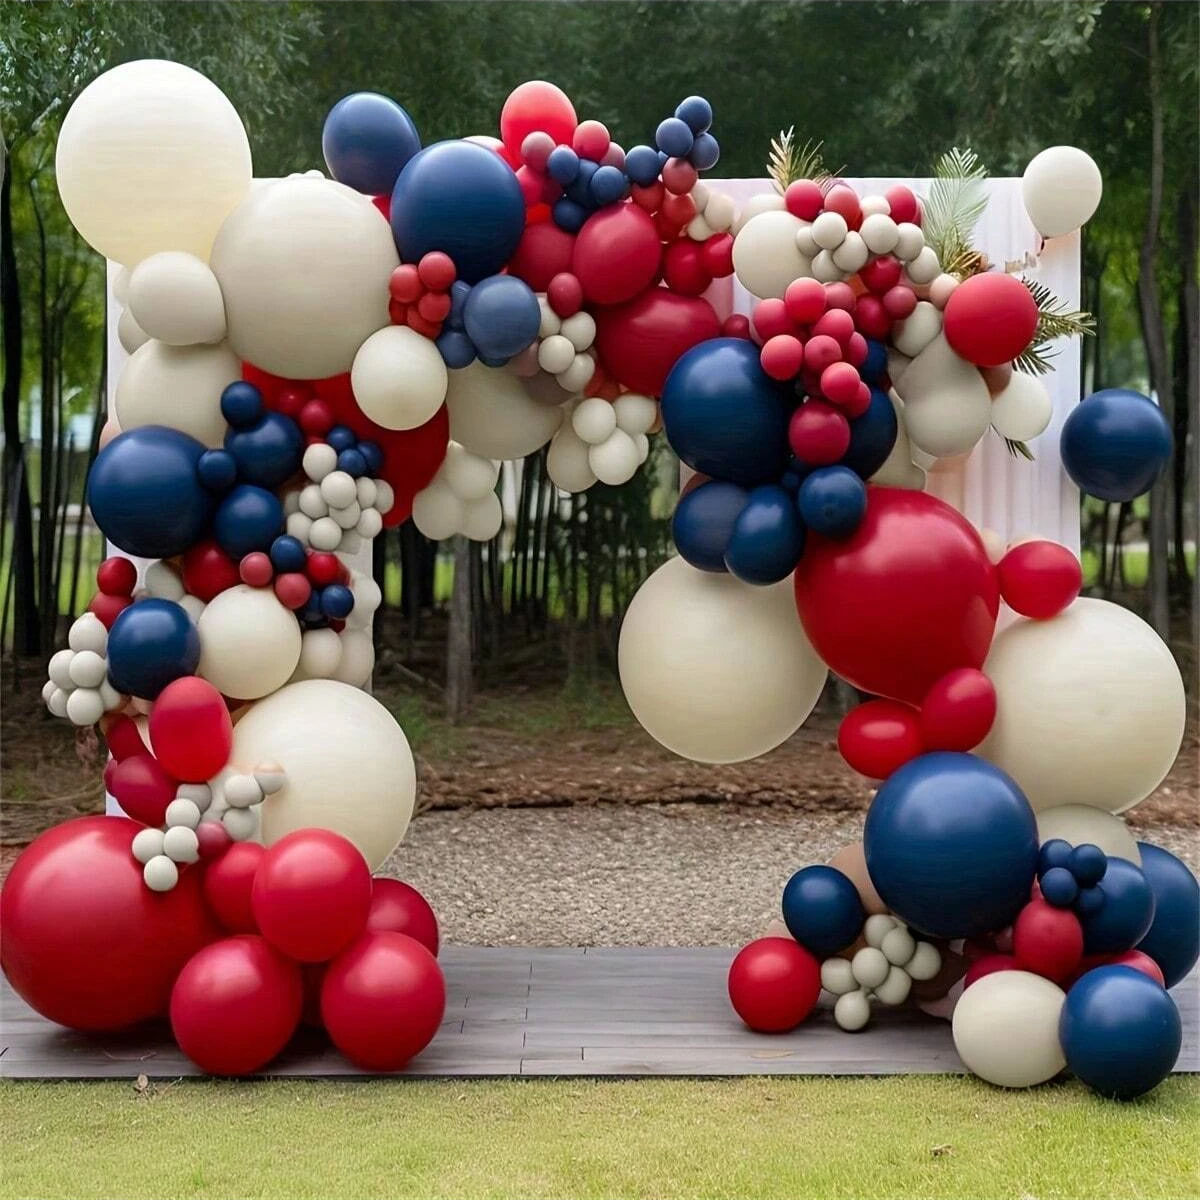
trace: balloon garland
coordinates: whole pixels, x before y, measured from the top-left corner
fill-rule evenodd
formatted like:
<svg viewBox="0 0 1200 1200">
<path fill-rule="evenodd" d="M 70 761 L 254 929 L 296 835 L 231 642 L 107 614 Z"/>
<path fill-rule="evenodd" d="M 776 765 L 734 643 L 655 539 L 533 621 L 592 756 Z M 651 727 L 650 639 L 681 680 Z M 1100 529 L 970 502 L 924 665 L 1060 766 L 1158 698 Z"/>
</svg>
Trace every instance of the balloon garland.
<svg viewBox="0 0 1200 1200">
<path fill-rule="evenodd" d="M 498 139 L 482 135 L 423 145 L 415 122 L 390 97 L 356 92 L 329 111 L 321 142 L 329 171 L 254 181 L 246 132 L 229 102 L 204 76 L 172 62 L 127 62 L 93 81 L 66 114 L 56 160 L 64 207 L 90 245 L 118 262 L 119 338 L 130 355 L 88 484 L 88 504 L 116 553 L 99 567 L 96 594 L 49 665 L 45 705 L 77 726 L 101 725 L 111 752 L 104 782 L 127 816 L 67 821 L 25 849 L 4 884 L 2 968 L 16 990 L 45 1017 L 80 1030 L 111 1030 L 167 1014 L 183 1052 L 214 1074 L 262 1071 L 303 1023 L 322 1026 L 342 1053 L 368 1071 L 400 1069 L 435 1036 L 445 1005 L 436 915 L 411 886 L 373 875 L 404 835 L 414 806 L 416 770 L 403 730 L 367 692 L 378 587 L 346 560 L 409 515 L 428 537 L 494 538 L 502 525 L 497 462 L 545 449 L 549 477 L 564 492 L 627 482 L 646 460 L 658 429 L 695 473 L 672 518 L 678 553 L 637 592 L 620 633 L 620 677 L 635 716 L 665 746 L 696 761 L 737 762 L 778 746 L 810 715 L 830 669 L 870 695 L 838 731 L 846 762 L 881 783 L 859 846 L 796 873 L 782 894 L 787 936 L 756 940 L 734 959 L 728 986 L 735 1009 L 754 1030 L 793 1029 L 829 990 L 841 1028 L 862 1028 L 871 1006 L 952 1001 L 955 1042 L 968 1068 L 1005 1087 L 1041 1082 L 1067 1065 L 1103 1095 L 1139 1095 L 1169 1071 L 1179 1047 L 1179 1018 L 1166 991 L 1196 963 L 1197 883 L 1178 859 L 1132 840 L 1119 816 L 1164 777 L 1183 732 L 1183 685 L 1168 651 L 1136 617 L 1101 601 L 1079 599 L 1079 561 L 1045 541 L 999 547 L 922 489 L 921 461 L 968 452 L 990 427 L 1021 449 L 1050 422 L 1049 398 L 1038 380 L 1052 338 L 1088 327 L 1036 284 L 988 266 L 970 244 L 982 175 L 972 154 L 946 155 L 929 197 L 900 186 L 862 198 L 781 136 L 772 155 L 777 190 L 742 211 L 699 177 L 719 161 L 711 105 L 692 95 L 628 152 L 547 81 L 522 83 L 502 106 Z M 1085 400 L 1063 428 L 1062 461 L 1079 486 L 1109 500 L 1141 495 L 1170 458 L 1170 433 L 1152 401 L 1112 390 Z M 1100 172 L 1083 151 L 1057 146 L 1031 161 L 1022 186 L 1027 212 L 1046 238 L 1077 229 L 1100 202 Z M 721 320 L 703 293 L 732 273 L 758 299 L 751 316 Z M 1020 618 L 995 633 L 1003 602 Z"/>
</svg>

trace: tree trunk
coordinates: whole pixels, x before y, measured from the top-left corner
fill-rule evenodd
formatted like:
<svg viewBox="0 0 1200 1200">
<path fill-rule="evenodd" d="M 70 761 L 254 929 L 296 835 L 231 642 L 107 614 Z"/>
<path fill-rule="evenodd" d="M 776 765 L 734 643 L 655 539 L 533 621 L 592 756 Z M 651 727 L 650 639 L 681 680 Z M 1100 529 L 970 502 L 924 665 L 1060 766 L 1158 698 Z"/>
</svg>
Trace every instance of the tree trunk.
<svg viewBox="0 0 1200 1200">
<path fill-rule="evenodd" d="M 1175 375 L 1176 382 L 1174 484 L 1174 524 L 1175 568 L 1179 592 L 1186 606 L 1193 601 L 1187 558 L 1187 544 L 1189 533 L 1196 538 L 1198 531 L 1188 527 L 1188 518 L 1196 512 L 1196 503 L 1188 504 L 1189 495 L 1197 486 L 1193 447 L 1188 443 L 1200 436 L 1198 409 L 1200 402 L 1200 285 L 1197 274 L 1197 262 L 1200 257 L 1200 215 L 1197 211 L 1196 181 L 1193 177 L 1190 185 L 1181 192 L 1179 204 L 1179 235 L 1181 251 L 1181 276 L 1178 306 Z M 1192 606 L 1192 617 L 1200 620 L 1200 608 Z M 1200 563 L 1195 574 L 1200 575 Z"/>
<path fill-rule="evenodd" d="M 459 534 L 454 539 L 454 572 L 447 643 L 446 692 L 447 716 L 451 722 L 457 722 L 465 715 L 471 702 L 473 681 L 472 620 L 473 595 L 470 542 Z"/>
</svg>

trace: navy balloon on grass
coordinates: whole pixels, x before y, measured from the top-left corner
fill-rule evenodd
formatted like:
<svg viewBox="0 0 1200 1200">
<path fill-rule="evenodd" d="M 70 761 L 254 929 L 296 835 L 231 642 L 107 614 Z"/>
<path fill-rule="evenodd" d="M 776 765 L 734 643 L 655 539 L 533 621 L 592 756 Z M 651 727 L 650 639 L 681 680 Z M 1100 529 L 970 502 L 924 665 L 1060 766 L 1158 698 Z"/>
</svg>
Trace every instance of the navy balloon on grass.
<svg viewBox="0 0 1200 1200">
<path fill-rule="evenodd" d="M 1111 1099 L 1128 1100 L 1149 1092 L 1171 1073 L 1182 1046 L 1182 1026 L 1178 1010 L 1167 992 L 1145 974 L 1128 966 L 1110 965 L 1089 970 L 1068 991 L 1059 1020 L 1059 1037 L 1069 1069 L 1093 1090 Z"/>
<path fill-rule="evenodd" d="M 1168 422 L 1160 407 L 1146 396 L 1128 389 L 1105 389 L 1086 398 L 1072 411 L 1063 425 L 1060 441 L 1061 458 L 1066 471 L 1082 491 L 1099 499 L 1115 502 L 1129 501 L 1149 491 L 1171 457 L 1174 439 Z"/>
<path fill-rule="evenodd" d="M 1154 895 L 1155 903 L 1153 920 L 1149 930 L 1135 947 L 1154 959 L 1163 972 L 1167 987 L 1173 987 L 1187 976 L 1200 957 L 1200 884 L 1187 866 L 1170 852 L 1142 841 L 1138 845 L 1141 856 L 1141 870 Z"/>
<path fill-rule="evenodd" d="M 672 536 L 679 554 L 691 565 L 701 570 L 717 573 L 726 573 L 725 552 L 738 517 L 746 505 L 750 493 L 739 485 L 711 479 L 691 489 L 678 500 L 672 519 Z"/>
<path fill-rule="evenodd" d="M 401 170 L 420 149 L 419 134 L 410 116 L 399 104 L 387 97 L 373 92 L 358 92 L 345 97 L 333 106 L 326 118 L 322 135 L 322 151 L 331 175 L 336 180 L 358 191 L 372 196 L 389 194 Z"/>
<path fill-rule="evenodd" d="M 511 275 L 496 275 L 483 280 L 470 289 L 463 308 L 464 330 L 481 358 L 508 360 L 532 344 L 538 335 L 541 313 L 536 295 L 523 280 Z"/>
<path fill-rule="evenodd" d="M 767 484 L 753 489 L 735 522 L 725 553 L 725 563 L 730 573 L 746 583 L 757 585 L 770 585 L 787 578 L 794 570 L 803 552 L 805 541 L 805 529 L 789 492 L 779 485 Z"/>
<path fill-rule="evenodd" d="M 858 527 L 866 511 L 867 501 L 866 486 L 858 474 L 847 466 L 832 466 L 816 469 L 803 480 L 798 490 L 797 503 L 800 517 L 813 532 L 830 539 L 840 540 L 850 537 Z"/>
<path fill-rule="evenodd" d="M 110 629 L 106 649 L 109 681 L 118 692 L 143 699 L 154 700 L 164 688 L 176 679 L 194 673 L 199 663 L 201 647 L 199 633 L 185 610 L 172 600 L 149 598 L 130 605 L 120 612 Z"/>
<path fill-rule="evenodd" d="M 868 873 L 881 898 L 895 914 L 927 935 L 948 939 L 974 937 L 1006 928 L 1028 901 L 1038 862 L 1037 822 L 1026 798 L 1011 777 L 985 760 L 966 753 L 938 752 L 921 755 L 899 768 L 880 787 L 868 812 L 864 829 L 864 849 Z"/>
<path fill-rule="evenodd" d="M 895 408 L 886 394 L 877 388 L 872 388 L 869 406 L 864 413 L 850 423 L 850 444 L 840 462 L 865 480 L 869 479 L 881 468 L 893 449 L 898 433 L 898 423 Z"/>
<path fill-rule="evenodd" d="M 1139 868 L 1127 860 L 1109 856 L 1103 877 L 1095 887 L 1103 897 L 1103 902 L 1095 910 L 1081 915 L 1085 952 L 1089 954 L 1121 953 L 1135 947 L 1150 930 L 1155 910 L 1155 897 L 1150 885 Z"/>
<path fill-rule="evenodd" d="M 239 484 L 228 493 L 221 502 L 214 520 L 214 536 L 219 545 L 235 562 L 253 551 L 268 551 L 284 526 L 283 507 L 275 494 L 255 485 Z"/>
<path fill-rule="evenodd" d="M 795 940 L 819 959 L 828 958 L 849 946 L 858 936 L 867 917 L 857 889 L 845 874 L 830 866 L 814 865 L 802 869 L 795 873 L 785 886 L 782 899 L 782 913 L 785 924 Z"/>
</svg>

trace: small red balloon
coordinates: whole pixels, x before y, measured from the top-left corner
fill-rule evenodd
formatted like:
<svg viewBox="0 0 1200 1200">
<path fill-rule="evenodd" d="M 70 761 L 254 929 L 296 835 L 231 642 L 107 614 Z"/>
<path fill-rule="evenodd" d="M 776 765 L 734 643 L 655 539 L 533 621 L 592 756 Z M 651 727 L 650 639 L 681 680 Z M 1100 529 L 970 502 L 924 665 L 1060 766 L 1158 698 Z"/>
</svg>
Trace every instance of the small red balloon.
<svg viewBox="0 0 1200 1200">
<path fill-rule="evenodd" d="M 862 221 L 862 211 L 858 196 L 850 186 L 845 184 L 835 184 L 824 197 L 824 210 L 837 213 L 843 217 L 849 230 L 858 230 Z"/>
<path fill-rule="evenodd" d="M 705 266 L 702 245 L 690 239 L 680 239 L 668 245 L 663 257 L 663 277 L 668 287 L 679 295 L 698 296 L 712 284 L 712 276 Z"/>
<path fill-rule="evenodd" d="M 265 587 L 270 583 L 273 576 L 273 570 L 269 556 L 265 552 L 256 551 L 243 556 L 239 564 L 239 574 L 242 582 L 252 587 Z"/>
<path fill-rule="evenodd" d="M 456 269 L 450 256 L 443 252 L 434 250 L 423 255 L 418 264 L 417 269 L 419 278 L 424 287 L 436 291 L 447 291 L 456 278 Z"/>
<path fill-rule="evenodd" d="M 834 339 L 840 347 L 844 347 L 855 332 L 855 319 L 851 312 L 845 309 L 833 307 L 817 320 L 812 327 L 813 336 L 828 336 Z"/>
<path fill-rule="evenodd" d="M 751 335 L 749 318 L 743 314 L 735 313 L 726 318 L 720 329 L 721 336 L 749 340 Z"/>
<path fill-rule="evenodd" d="M 855 310 L 853 319 L 855 327 L 863 336 L 876 340 L 886 340 L 892 327 L 893 319 L 880 299 L 872 295 L 866 295 L 859 298 Z"/>
<path fill-rule="evenodd" d="M 837 362 L 842 360 L 842 349 L 836 339 L 827 334 L 818 334 L 809 338 L 805 345 L 805 366 L 819 377 L 826 368 Z"/>
<path fill-rule="evenodd" d="M 661 181 L 656 181 L 648 186 L 632 185 L 631 194 L 633 201 L 650 214 L 657 213 L 665 195 L 665 188 Z"/>
<path fill-rule="evenodd" d="M 821 992 L 820 968 L 816 959 L 793 939 L 781 937 L 764 937 L 751 942 L 740 950 L 730 966 L 728 977 L 728 992 L 732 1006 L 744 1023 L 754 1031 L 766 1033 L 788 1032 L 801 1024 L 814 1008 Z"/>
<path fill-rule="evenodd" d="M 670 158 L 664 165 L 661 172 L 662 181 L 667 192 L 677 195 L 682 195 L 690 192 L 698 180 L 699 176 L 697 170 L 687 159 L 679 158 Z"/>
<path fill-rule="evenodd" d="M 312 390 L 302 383 L 282 388 L 278 394 L 276 402 L 278 411 L 294 419 L 298 417 L 304 406 L 312 397 Z"/>
<path fill-rule="evenodd" d="M 448 293 L 442 292 L 428 292 L 418 301 L 417 310 L 422 318 L 432 323 L 441 323 L 448 317 L 453 303 Z"/>
<path fill-rule="evenodd" d="M 104 730 L 105 738 L 110 752 L 117 761 L 130 757 L 149 754 L 149 748 L 143 739 L 134 720 L 126 714 L 118 714 L 108 718 Z"/>
<path fill-rule="evenodd" d="M 274 591 L 281 604 L 293 611 L 302 608 L 307 602 L 311 594 L 312 588 L 310 581 L 305 575 L 298 573 L 286 573 L 277 577 L 274 582 Z"/>
<path fill-rule="evenodd" d="M 774 379 L 782 381 L 793 379 L 799 374 L 803 361 L 803 345 L 798 338 L 790 334 L 778 334 L 769 338 L 761 348 L 760 359 L 763 370 Z"/>
<path fill-rule="evenodd" d="M 412 263 L 404 263 L 393 269 L 388 282 L 389 293 L 392 299 L 404 304 L 409 304 L 418 300 L 424 289 L 417 265 Z"/>
<path fill-rule="evenodd" d="M 907 187 L 903 185 L 895 185 L 885 191 L 884 195 L 890 206 L 890 217 L 897 223 L 918 223 L 919 214 L 919 205 L 915 194 Z"/>
<path fill-rule="evenodd" d="M 374 878 L 371 901 L 366 925 L 369 930 L 388 930 L 413 937 L 436 957 L 439 949 L 439 928 L 435 913 L 423 895 L 410 885 L 401 881 L 387 878 Z"/>
<path fill-rule="evenodd" d="M 985 976 L 1001 971 L 1022 969 L 1013 955 L 997 953 L 987 953 L 974 959 L 964 978 L 964 990 Z"/>
<path fill-rule="evenodd" d="M 924 751 L 918 716 L 913 708 L 895 701 L 876 699 L 860 704 L 843 718 L 838 731 L 838 748 L 844 759 L 851 768 L 870 778 L 884 780 L 900 767 Z"/>
<path fill-rule="evenodd" d="M 914 291 L 906 285 L 901 284 L 891 288 L 883 294 L 882 299 L 883 306 L 889 315 L 895 320 L 900 320 L 910 316 L 915 309 L 918 299 Z"/>
<path fill-rule="evenodd" d="M 840 362 L 829 365 L 822 373 L 820 379 L 820 388 L 824 397 L 836 406 L 843 409 L 856 403 L 859 392 L 860 378 L 856 369 L 847 362 Z"/>
<path fill-rule="evenodd" d="M 1035 334 L 1038 317 L 1037 305 L 1030 291 L 1019 278 L 1003 273 L 989 272 L 969 277 L 954 290 L 943 311 L 943 331 L 947 341 L 957 355 L 978 367 L 994 367 L 1012 361 L 1029 345 Z"/>
<path fill-rule="evenodd" d="M 994 723 L 997 707 L 996 691 L 991 681 L 981 670 L 964 667 L 950 671 L 933 685 L 922 701 L 920 717 L 921 732 L 927 749 L 945 751 L 969 751 L 983 741 Z"/>
<path fill-rule="evenodd" d="M 251 895 L 254 878 L 266 850 L 261 844 L 253 842 L 236 842 L 204 869 L 203 894 L 209 908 L 222 927 L 232 933 L 258 933 L 258 927 L 252 908 Z M 212 822 L 201 822 L 201 828 Z"/>
<path fill-rule="evenodd" d="M 827 303 L 825 290 L 817 280 L 809 277 L 801 277 L 788 285 L 783 300 L 787 312 L 791 320 L 801 325 L 810 325 L 819 319 L 826 311 Z"/>
<path fill-rule="evenodd" d="M 211 779 L 226 765 L 232 750 L 233 730 L 231 718 L 220 692 L 206 680 L 196 676 L 186 676 L 172 682 L 160 693 L 151 710 L 148 725 L 152 748 L 161 766 L 175 778 L 186 782 L 201 783 Z"/>
<path fill-rule="evenodd" d="M 164 824 L 166 808 L 175 797 L 178 784 L 152 755 L 148 752 L 128 757 L 119 762 L 109 778 L 111 793 L 127 816 L 146 826 L 159 827 Z"/>
<path fill-rule="evenodd" d="M 547 287 L 547 299 L 554 313 L 561 318 L 566 318 L 574 315 L 581 310 L 583 303 L 583 289 L 577 277 L 569 272 L 561 272 L 552 278 Z"/>
<path fill-rule="evenodd" d="M 784 201 L 787 211 L 797 218 L 811 222 L 819 215 L 824 206 L 825 199 L 824 194 L 818 184 L 810 180 L 797 180 L 790 183 L 784 194 Z"/>
<path fill-rule="evenodd" d="M 850 443 L 850 428 L 846 416 L 831 405 L 819 399 L 810 399 L 794 412 L 789 423 L 789 443 L 794 454 L 808 466 L 821 466 L 836 463 L 846 453 Z"/>
<path fill-rule="evenodd" d="M 668 191 L 663 200 L 660 209 L 660 214 L 681 228 L 689 223 L 696 216 L 696 204 L 690 195 L 678 195 L 672 194 Z"/>
<path fill-rule="evenodd" d="M 535 291 L 546 291 L 551 280 L 558 274 L 571 271 L 575 237 L 550 221 L 527 226 L 508 265 L 508 272 L 523 280 Z"/>
<path fill-rule="evenodd" d="M 306 574 L 313 584 L 323 587 L 335 583 L 338 579 L 341 565 L 336 555 L 332 553 L 319 551 L 308 554 L 306 568 Z"/>
<path fill-rule="evenodd" d="M 1105 955 L 1085 955 L 1071 982 L 1095 967 L 1106 965 L 1118 965 L 1127 966 L 1148 976 L 1162 987 L 1166 988 L 1165 977 L 1157 962 L 1148 955 L 1136 949 L 1131 949 L 1119 954 Z"/>
<path fill-rule="evenodd" d="M 850 313 L 854 313 L 857 302 L 857 297 L 854 290 L 848 282 L 838 281 L 824 284 L 827 308 L 831 310 L 843 310 Z"/>
<path fill-rule="evenodd" d="M 752 331 L 763 345 L 774 336 L 793 335 L 797 332 L 796 326 L 789 314 L 783 301 L 777 298 L 769 298 L 756 303 L 751 316 Z"/>
<path fill-rule="evenodd" d="M 240 579 L 238 564 L 211 539 L 197 543 L 185 552 L 182 558 L 181 571 L 183 583 L 187 592 L 207 603 L 220 593 L 238 584 Z"/>
<path fill-rule="evenodd" d="M 121 612 L 133 602 L 129 596 L 112 595 L 104 592 L 97 592 L 89 602 L 88 610 L 99 619 L 106 629 L 110 629 Z"/>
<path fill-rule="evenodd" d="M 631 300 L 652 285 L 660 269 L 662 249 L 652 219 L 638 205 L 626 203 L 613 206 L 596 213 L 585 223 L 575 240 L 572 269 L 579 280 L 585 297 L 591 302 L 606 305 L 617 305 Z"/>
<path fill-rule="evenodd" d="M 1078 968 L 1083 958 L 1084 934 L 1079 920 L 1072 910 L 1054 907 L 1042 899 L 1032 901 L 1022 909 L 1013 925 L 1013 951 L 1019 967 L 1060 983 L 1068 979 Z"/>
<path fill-rule="evenodd" d="M 223 823 L 217 820 L 202 821 L 196 828 L 199 858 L 204 863 L 218 858 L 228 851 L 234 843 Z"/>
<path fill-rule="evenodd" d="M 1082 584 L 1082 568 L 1079 560 L 1070 550 L 1058 543 L 1046 540 L 1036 540 L 1018 544 L 1007 552 L 998 565 L 1001 594 L 1006 603 L 1019 614 L 1035 619 L 1049 619 L 1066 609 L 1078 595 Z"/>
<path fill-rule="evenodd" d="M 577 124 L 576 113 L 569 97 L 554 84 L 541 80 L 532 80 L 521 84 L 510 93 L 503 105 L 500 118 L 500 130 L 504 148 L 514 157 L 519 155 L 524 140 L 531 132 L 546 132 L 556 144 L 570 144 Z"/>
<path fill-rule="evenodd" d="M 859 277 L 870 292 L 881 296 L 899 283 L 903 270 L 903 264 L 892 254 L 877 256 L 859 270 Z"/>
<path fill-rule="evenodd" d="M 705 268 L 713 278 L 724 278 L 733 273 L 733 265 L 732 256 L 734 240 L 731 233 L 714 233 L 701 244 L 702 258 Z"/>
<path fill-rule="evenodd" d="M 97 569 L 96 576 L 97 585 L 102 593 L 115 596 L 130 596 L 137 582 L 137 569 L 134 563 L 129 559 L 118 555 L 114 555 L 104 560 Z"/>
<path fill-rule="evenodd" d="M 309 436 L 323 439 L 333 426 L 335 420 L 331 408 L 325 401 L 318 399 L 312 399 L 306 403 L 300 413 L 298 420 L 302 430 Z"/>
</svg>

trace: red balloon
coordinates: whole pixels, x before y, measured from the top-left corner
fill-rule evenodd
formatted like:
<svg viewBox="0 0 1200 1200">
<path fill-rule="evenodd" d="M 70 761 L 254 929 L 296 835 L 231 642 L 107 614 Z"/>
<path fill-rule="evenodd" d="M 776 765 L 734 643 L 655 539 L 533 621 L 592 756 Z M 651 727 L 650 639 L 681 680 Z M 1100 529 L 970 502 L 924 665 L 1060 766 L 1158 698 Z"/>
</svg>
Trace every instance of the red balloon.
<svg viewBox="0 0 1200 1200">
<path fill-rule="evenodd" d="M 384 930 L 368 930 L 328 966 L 322 988 L 320 1015 L 336 1047 L 354 1063 L 366 1069 L 380 1071 L 398 1070 L 430 1043 L 439 1028 L 445 1012 L 445 983 L 436 959 L 422 944 L 405 934 Z"/>
<path fill-rule="evenodd" d="M 810 531 L 795 577 L 796 604 L 808 638 L 829 668 L 860 690 L 919 705 L 932 685 L 949 671 L 962 666 L 980 667 L 988 654 L 999 606 L 998 581 L 977 531 L 954 509 L 926 492 L 870 486 L 866 513 L 855 534 L 843 541 L 828 540 Z"/>
<path fill-rule="evenodd" d="M 793 215 L 811 223 L 824 208 L 825 197 L 820 187 L 815 181 L 803 179 L 794 181 L 788 186 L 784 194 L 785 207 Z"/>
<path fill-rule="evenodd" d="M 583 304 L 583 291 L 578 279 L 567 270 L 554 276 L 547 286 L 547 300 L 557 316 L 564 319 L 579 312 Z"/>
<path fill-rule="evenodd" d="M 149 754 L 149 748 L 143 740 L 136 724 L 132 718 L 124 714 L 118 714 L 108 718 L 104 732 L 110 754 L 119 761 L 129 757 Z"/>
<path fill-rule="evenodd" d="M 367 921 L 367 929 L 399 932 L 414 938 L 436 957 L 439 947 L 439 928 L 435 913 L 423 895 L 410 885 L 401 881 L 387 878 L 375 878 Z"/>
<path fill-rule="evenodd" d="M 702 245 L 690 239 L 680 239 L 668 244 L 663 259 L 664 281 L 671 290 L 682 295 L 699 295 L 711 285 L 713 277 L 705 265 Z"/>
<path fill-rule="evenodd" d="M 713 278 L 724 278 L 733 273 L 732 255 L 734 239 L 731 233 L 714 233 L 701 244 L 702 260 L 707 271 Z"/>
<path fill-rule="evenodd" d="M 108 788 L 127 816 L 146 826 L 157 827 L 164 825 L 166 809 L 176 795 L 178 784 L 149 752 L 142 752 L 119 761 L 107 780 Z"/>
<path fill-rule="evenodd" d="M 807 1017 L 815 1006 L 821 991 L 820 968 L 816 959 L 793 939 L 781 937 L 764 937 L 751 942 L 740 950 L 730 966 L 728 977 L 728 992 L 733 1007 L 745 1024 L 754 1031 L 767 1033 L 786 1032 L 795 1028 Z"/>
<path fill-rule="evenodd" d="M 554 84 L 541 80 L 532 80 L 521 84 L 511 92 L 505 101 L 500 115 L 500 129 L 503 145 L 514 157 L 519 155 L 523 141 L 531 133 L 540 131 L 549 134 L 555 144 L 570 144 L 578 122 L 572 102 L 566 94 Z"/>
<path fill-rule="evenodd" d="M 1071 910 L 1055 907 L 1040 899 L 1034 899 L 1022 909 L 1013 925 L 1013 952 L 1019 967 L 1060 983 L 1065 982 L 1079 967 L 1083 959 L 1084 935 L 1079 919 Z"/>
<path fill-rule="evenodd" d="M 983 672 L 973 668 L 960 668 L 949 672 L 930 689 L 921 704 L 920 729 L 927 750 L 969 751 L 985 739 L 996 717 L 997 701 L 994 685 Z"/>
<path fill-rule="evenodd" d="M 900 767 L 924 751 L 918 715 L 911 707 L 891 700 L 872 700 L 858 706 L 844 717 L 838 729 L 838 748 L 844 759 L 851 768 L 870 778 L 884 780 Z"/>
<path fill-rule="evenodd" d="M 0 893 L 3 933 L 0 943 L 0 966 L 15 991 L 43 1017 L 74 1029 L 99 1032 L 117 1030 L 165 1013 L 175 977 L 194 952 L 219 935 L 200 898 L 200 872 L 184 869 L 175 888 L 158 894 L 145 886 L 141 866 L 131 853 L 131 842 L 142 827 L 125 817 L 91 816 L 68 821 L 38 836 L 16 859 Z"/>
<path fill-rule="evenodd" d="M 119 555 L 113 555 L 103 561 L 96 570 L 96 584 L 102 593 L 118 596 L 131 596 L 137 581 L 137 568 L 131 560 Z"/>
<path fill-rule="evenodd" d="M 919 203 L 914 193 L 904 185 L 894 185 L 883 194 L 888 202 L 892 220 L 898 223 L 920 223 L 920 210 Z"/>
<path fill-rule="evenodd" d="M 557 275 L 571 272 L 576 237 L 550 222 L 527 226 L 508 265 L 508 272 L 523 280 L 535 291 L 547 291 L 551 282 Z"/>
<path fill-rule="evenodd" d="M 983 977 L 1001 971 L 1021 969 L 1015 957 L 1009 954 L 989 953 L 974 960 L 966 973 L 964 980 L 964 990 Z"/>
<path fill-rule="evenodd" d="M 107 594 L 101 591 L 96 593 L 89 602 L 88 610 L 100 620 L 106 629 L 110 629 L 120 613 L 133 602 L 129 596 Z"/>
<path fill-rule="evenodd" d="M 874 258 L 859 270 L 859 278 L 871 293 L 881 296 L 899 284 L 903 270 L 903 264 L 894 255 L 888 254 Z"/>
<path fill-rule="evenodd" d="M 321 962 L 332 958 L 364 930 L 370 907 L 372 882 L 367 861 L 351 842 L 332 831 L 313 828 L 290 832 L 267 849 L 253 880 L 251 901 L 254 917 L 264 937 L 279 950 L 300 962 Z"/>
<path fill-rule="evenodd" d="M 622 304 L 640 294 L 656 280 L 661 267 L 662 249 L 652 218 L 636 204 L 628 202 L 603 209 L 590 217 L 576 236 L 571 269 L 579 280 L 586 300 L 603 305 Z"/>
<path fill-rule="evenodd" d="M 251 895 L 255 875 L 266 851 L 262 845 L 254 842 L 237 842 L 232 845 L 218 858 L 204 869 L 203 895 L 211 911 L 223 928 L 232 933 L 259 933 L 252 906 Z M 201 822 L 202 828 L 212 822 Z"/>
<path fill-rule="evenodd" d="M 771 378 L 781 381 L 793 379 L 799 374 L 803 361 L 803 346 L 800 340 L 791 334 L 783 333 L 769 337 L 762 345 L 760 359 L 762 368 Z"/>
<path fill-rule="evenodd" d="M 1036 540 L 1022 543 L 1009 550 L 998 563 L 998 570 L 1001 594 L 1006 603 L 1020 615 L 1036 619 L 1049 619 L 1066 609 L 1078 595 L 1082 585 L 1082 569 L 1079 559 L 1065 546 L 1049 540 Z"/>
<path fill-rule="evenodd" d="M 227 763 L 232 750 L 233 728 L 229 712 L 219 691 L 203 678 L 187 675 L 167 685 L 154 702 L 148 722 L 151 744 L 160 765 L 176 779 L 191 782 L 204 782 L 216 775 Z"/>
<path fill-rule="evenodd" d="M 954 290 L 943 312 L 943 330 L 947 341 L 956 354 L 979 367 L 994 367 L 1012 361 L 1029 345 L 1035 334 L 1038 316 L 1037 306 L 1028 288 L 1016 276 L 990 272 L 969 277 Z"/>
<path fill-rule="evenodd" d="M 219 940 L 196 953 L 180 972 L 170 998 L 170 1019 L 175 1039 L 187 1057 L 207 1073 L 222 1075 L 245 1075 L 260 1069 L 280 1053 L 299 1026 L 303 997 L 300 969 L 256 935 L 242 935 Z"/>
<path fill-rule="evenodd" d="M 793 412 L 789 424 L 788 436 L 792 452 L 808 466 L 822 466 L 836 463 L 846 452 L 849 447 L 851 434 L 848 420 L 844 414 L 824 400 L 814 398 L 808 400 Z"/>
<path fill-rule="evenodd" d="M 667 376 L 675 363 L 685 352 L 701 342 L 719 336 L 720 322 L 711 305 L 703 298 L 678 296 L 663 288 L 653 288 L 626 304 L 595 313 L 597 322 L 596 348 L 608 372 L 628 389 L 655 397 L 660 395 Z"/>
<path fill-rule="evenodd" d="M 239 566 L 213 541 L 201 541 L 187 550 L 182 557 L 182 580 L 187 591 L 207 603 L 220 593 L 240 583 Z"/>
<path fill-rule="evenodd" d="M 1159 965 L 1148 955 L 1136 949 L 1132 949 L 1119 954 L 1111 954 L 1085 955 L 1070 981 L 1072 984 L 1086 972 L 1099 966 L 1108 965 L 1123 965 L 1139 971 L 1152 979 L 1162 987 L 1166 988 L 1165 977 Z"/>
<path fill-rule="evenodd" d="M 200 860 L 204 862 L 214 860 L 222 855 L 232 846 L 233 840 L 222 822 L 213 820 L 202 820 L 195 830 L 198 842 L 198 852 Z"/>
</svg>

